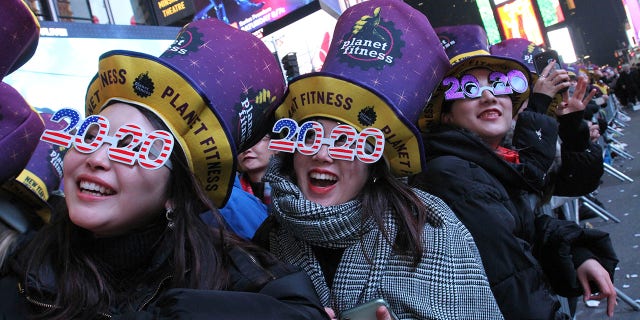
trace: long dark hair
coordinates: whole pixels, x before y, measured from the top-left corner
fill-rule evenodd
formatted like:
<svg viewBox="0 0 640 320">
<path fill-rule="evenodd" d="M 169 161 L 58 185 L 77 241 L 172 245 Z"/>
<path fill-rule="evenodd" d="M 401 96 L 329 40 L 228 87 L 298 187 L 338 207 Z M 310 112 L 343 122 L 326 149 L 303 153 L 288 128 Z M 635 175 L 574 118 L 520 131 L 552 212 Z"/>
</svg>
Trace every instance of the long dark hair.
<svg viewBox="0 0 640 320">
<path fill-rule="evenodd" d="M 206 289 L 225 289 L 229 284 L 229 277 L 225 267 L 224 247 L 239 241 L 224 230 L 224 223 L 217 210 L 211 203 L 196 178 L 188 167 L 183 151 L 176 145 L 170 157 L 173 167 L 170 176 L 168 196 L 172 201 L 174 212 L 173 219 L 175 226 L 171 229 L 165 229 L 154 247 L 154 252 L 167 252 L 167 269 L 162 271 L 171 276 L 167 287 Z M 26 258 L 26 274 L 49 277 L 53 277 L 56 285 L 55 297 L 48 297 L 55 307 L 44 309 L 42 313 L 34 314 L 34 318 L 60 319 L 83 318 L 95 318 L 97 314 L 106 313 L 118 294 L 103 266 L 94 259 L 93 253 L 85 243 L 93 236 L 89 232 L 73 224 L 69 218 L 66 204 L 62 203 L 51 224 L 43 228 L 25 248 L 22 253 Z M 199 214 L 208 209 L 218 218 L 220 229 L 212 229 L 201 220 Z M 148 118 L 155 128 L 168 130 L 164 124 L 150 111 L 138 108 Z M 27 296 L 42 297 L 44 293 L 28 286 L 24 289 Z M 164 213 L 158 213 L 158 221 L 165 224 Z M 26 279 L 20 279 L 24 284 Z"/>
<path fill-rule="evenodd" d="M 415 265 L 419 262 L 423 254 L 422 234 L 426 222 L 437 227 L 440 223 L 429 219 L 428 209 L 424 203 L 406 182 L 397 177 L 393 176 L 387 164 L 383 159 L 370 166 L 369 180 L 359 195 L 362 205 L 363 219 L 371 216 L 376 222 L 386 239 L 393 244 L 396 252 L 412 255 Z M 383 213 L 387 210 L 394 212 L 398 223 L 398 230 L 396 238 L 393 242 L 384 226 Z"/>
</svg>

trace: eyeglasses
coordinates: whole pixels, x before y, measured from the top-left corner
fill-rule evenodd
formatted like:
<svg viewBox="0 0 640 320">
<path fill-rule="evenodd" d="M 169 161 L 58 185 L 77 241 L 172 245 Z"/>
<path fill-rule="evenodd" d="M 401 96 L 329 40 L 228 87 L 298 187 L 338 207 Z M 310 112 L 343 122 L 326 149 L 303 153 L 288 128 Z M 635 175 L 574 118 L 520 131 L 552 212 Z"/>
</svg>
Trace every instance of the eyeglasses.
<svg viewBox="0 0 640 320">
<path fill-rule="evenodd" d="M 75 110 L 66 108 L 58 111 L 51 117 L 51 121 L 58 122 L 64 119 L 68 120 L 66 127 L 60 130 L 46 129 L 40 139 L 47 142 L 67 148 L 72 145 L 77 151 L 85 154 L 95 152 L 105 143 L 110 144 L 107 153 L 110 160 L 127 164 L 133 166 L 136 162 L 145 169 L 157 169 L 164 166 L 172 170 L 172 165 L 169 159 L 175 142 L 171 133 L 164 130 L 157 130 L 147 133 L 139 126 L 135 124 L 126 124 L 118 128 L 112 137 L 108 134 L 110 125 L 108 119 L 100 115 L 92 115 L 81 121 L 79 113 Z"/>
<path fill-rule="evenodd" d="M 494 96 L 503 95 L 509 95 L 515 93 L 525 93 L 528 89 L 528 81 L 526 76 L 520 70 L 512 70 L 506 75 L 503 73 L 495 71 L 490 73 L 488 77 L 489 86 L 481 86 L 479 81 L 474 75 L 466 74 L 459 78 L 452 76 L 444 78 L 441 85 L 449 88 L 445 92 L 445 100 L 472 99 L 480 97 L 484 91 L 490 91 Z"/>
</svg>

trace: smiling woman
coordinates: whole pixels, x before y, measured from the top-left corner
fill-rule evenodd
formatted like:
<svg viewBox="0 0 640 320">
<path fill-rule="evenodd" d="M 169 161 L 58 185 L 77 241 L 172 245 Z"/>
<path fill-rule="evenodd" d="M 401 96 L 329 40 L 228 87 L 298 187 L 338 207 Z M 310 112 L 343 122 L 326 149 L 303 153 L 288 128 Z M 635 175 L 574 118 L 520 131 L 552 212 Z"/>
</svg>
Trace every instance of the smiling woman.
<svg viewBox="0 0 640 320">
<path fill-rule="evenodd" d="M 270 148 L 281 151 L 270 163 L 264 178 L 272 186 L 272 203 L 271 214 L 256 233 L 255 240 L 283 260 L 297 265 L 307 272 L 329 313 L 341 318 L 355 316 L 354 310 L 366 310 L 367 302 L 376 301 L 381 305 L 377 319 L 390 319 L 392 313 L 399 319 L 502 319 L 491 292 L 473 240 L 462 224 L 440 199 L 420 190 L 410 188 L 401 178 L 424 169 L 420 137 L 415 126 L 419 111 L 449 64 L 434 31 L 424 16 L 400 0 L 372 0 L 350 7 L 338 20 L 332 42 L 321 71 L 302 76 L 291 81 L 283 102 L 275 111 L 274 133 L 283 135 L 270 140 Z M 376 59 L 364 59 L 341 47 L 357 33 L 357 43 L 385 49 L 396 56 L 392 65 Z M 349 108 L 337 108 L 320 99 L 302 99 L 310 92 L 336 92 L 349 101 Z"/>
<path fill-rule="evenodd" d="M 482 90 L 476 98 L 470 99 L 459 99 L 454 101 L 449 108 L 443 108 L 442 123 L 452 125 L 466 129 L 479 135 L 483 141 L 495 148 L 499 146 L 507 132 L 511 129 L 513 107 L 511 98 L 507 95 L 499 95 L 489 90 Z M 487 86 L 492 87 L 494 83 L 490 83 L 490 75 L 492 71 L 488 69 L 477 69 L 468 70 L 468 75 L 473 76 L 481 84 Z"/>
<path fill-rule="evenodd" d="M 607 251 L 608 235 L 598 232 L 592 234 L 571 221 L 560 221 L 550 216 L 534 214 L 528 195 L 539 194 L 544 186 L 548 170 L 554 158 L 558 124 L 556 120 L 528 108 L 518 113 L 529 96 L 528 82 L 530 78 L 528 68 L 520 62 L 506 57 L 489 55 L 486 36 L 481 26 L 463 25 L 437 28 L 437 32 L 443 42 L 452 44 L 446 48 L 452 67 L 426 106 L 420 120 L 425 151 L 428 156 L 426 170 L 411 178 L 412 185 L 442 198 L 465 225 L 476 241 L 493 293 L 505 319 L 570 319 L 569 315 L 562 311 L 554 290 L 561 290 L 566 294 L 579 295 L 581 290 L 569 291 L 548 279 L 564 279 L 574 287 L 579 287 L 578 279 L 599 279 L 598 286 L 609 300 L 612 309 L 615 298 L 615 292 L 607 270 L 612 273 L 617 261 L 614 255 Z M 502 147 L 503 142 L 517 114 L 517 120 L 514 131 L 512 148 Z M 591 292 L 587 281 L 583 281 L 584 292 Z M 583 86 L 576 95 L 582 97 L 586 91 Z M 596 256 L 593 252 L 606 253 Z"/>
<path fill-rule="evenodd" d="M 65 174 L 64 185 L 65 195 L 68 204 L 69 218 L 74 224 L 91 232 L 99 237 L 116 236 L 153 224 L 159 212 L 173 205 L 168 201 L 170 170 L 163 166 L 156 170 L 149 170 L 137 165 L 125 165 L 110 161 L 106 147 L 90 154 L 83 154 L 72 148 L 65 157 L 63 170 Z M 135 107 L 122 103 L 114 103 L 107 108 L 100 114 L 108 119 L 111 127 L 109 135 L 113 135 L 118 128 L 129 123 L 135 123 L 147 133 L 156 130 L 143 114 Z"/>
<path fill-rule="evenodd" d="M 63 130 L 46 130 L 41 139 L 54 144 L 71 146 L 63 161 L 65 199 L 55 211 L 51 222 L 18 248 L 0 279 L 0 319 L 152 319 L 327 319 L 326 315 L 307 275 L 292 265 L 280 262 L 271 254 L 227 232 L 217 209 L 226 204 L 235 175 L 235 151 L 242 151 L 265 134 L 260 119 L 267 119 L 284 90 L 283 76 L 279 68 L 262 69 L 265 65 L 276 65 L 277 61 L 258 38 L 216 20 L 199 20 L 184 27 L 177 41 L 195 34 L 199 37 L 179 54 L 170 49 L 158 57 L 127 51 L 110 51 L 101 56 L 98 73 L 88 87 L 85 106 L 87 118 L 81 121 L 77 111 L 62 109 L 51 118 L 68 125 Z M 209 80 L 218 82 L 226 90 L 207 90 L 189 67 L 194 60 L 200 61 L 197 70 L 221 70 L 235 62 L 236 78 L 213 72 L 203 72 Z M 255 114 L 244 124 L 255 136 L 244 135 L 226 127 L 238 124 L 237 118 L 244 105 Z M 121 70 L 122 81 L 102 83 L 101 76 L 109 70 Z M 206 209 L 217 221 L 216 228 L 209 228 L 199 216 Z M 178 87 L 185 104 L 171 106 L 178 94 Z M 217 42 L 215 49 L 199 50 L 204 43 Z M 210 101 L 225 108 L 216 109 Z M 224 62 L 229 56 L 240 58 Z M 261 101 L 256 96 L 273 98 Z"/>
<path fill-rule="evenodd" d="M 318 204 L 325 206 L 330 206 L 344 203 L 356 197 L 364 187 L 369 177 L 368 171 L 369 171 L 368 165 L 360 161 L 349 161 L 335 160 L 329 155 L 327 146 L 323 146 L 314 156 L 306 156 L 299 153 L 294 153 L 293 166 L 298 185 L 307 199 Z M 319 119 L 318 122 L 322 124 L 328 138 L 330 130 L 334 128 L 339 124 L 335 121 L 327 119 Z"/>
</svg>

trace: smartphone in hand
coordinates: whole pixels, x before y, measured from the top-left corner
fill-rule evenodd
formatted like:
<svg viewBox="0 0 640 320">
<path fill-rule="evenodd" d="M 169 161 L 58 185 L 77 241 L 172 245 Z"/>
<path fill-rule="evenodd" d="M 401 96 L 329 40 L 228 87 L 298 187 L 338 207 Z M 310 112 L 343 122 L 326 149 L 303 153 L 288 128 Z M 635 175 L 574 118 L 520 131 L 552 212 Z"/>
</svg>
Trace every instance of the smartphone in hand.
<svg viewBox="0 0 640 320">
<path fill-rule="evenodd" d="M 562 69 L 560 62 L 559 56 L 555 50 L 549 50 L 547 51 L 541 52 L 533 56 L 533 62 L 537 75 L 541 76 L 544 69 L 552 60 L 555 60 L 555 64 L 554 69 Z M 563 93 L 568 90 L 568 88 L 564 88 L 557 93 Z"/>
<path fill-rule="evenodd" d="M 340 320 L 376 320 L 376 310 L 381 306 L 385 306 L 389 312 L 392 320 L 398 320 L 398 319 L 385 300 L 381 298 L 378 298 L 348 310 L 342 312 L 340 316 Z"/>
</svg>

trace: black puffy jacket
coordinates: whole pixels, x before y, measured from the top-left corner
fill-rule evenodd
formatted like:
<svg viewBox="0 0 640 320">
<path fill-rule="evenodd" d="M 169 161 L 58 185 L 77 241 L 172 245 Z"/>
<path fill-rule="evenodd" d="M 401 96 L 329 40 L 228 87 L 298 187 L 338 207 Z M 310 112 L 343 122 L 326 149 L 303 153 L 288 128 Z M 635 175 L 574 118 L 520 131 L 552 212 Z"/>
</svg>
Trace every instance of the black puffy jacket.
<svg viewBox="0 0 640 320">
<path fill-rule="evenodd" d="M 560 305 L 554 292 L 577 295 L 580 291 L 574 268 L 588 258 L 598 257 L 607 270 L 612 274 L 617 262 L 607 235 L 595 230 L 584 230 L 574 223 L 535 215 L 528 200 L 531 193 L 539 194 L 546 183 L 546 172 L 554 159 L 557 127 L 555 120 L 533 112 L 522 112 L 519 117 L 513 140 L 514 146 L 519 150 L 520 164 L 507 163 L 470 131 L 445 126 L 423 136 L 427 161 L 426 170 L 410 180 L 412 184 L 443 199 L 452 209 L 473 235 L 480 253 L 494 295 L 502 312 L 506 319 L 561 319 L 568 316 L 558 313 Z M 556 275 L 550 283 L 548 274 Z M 590 251 L 584 248 L 594 248 Z"/>
</svg>

